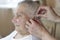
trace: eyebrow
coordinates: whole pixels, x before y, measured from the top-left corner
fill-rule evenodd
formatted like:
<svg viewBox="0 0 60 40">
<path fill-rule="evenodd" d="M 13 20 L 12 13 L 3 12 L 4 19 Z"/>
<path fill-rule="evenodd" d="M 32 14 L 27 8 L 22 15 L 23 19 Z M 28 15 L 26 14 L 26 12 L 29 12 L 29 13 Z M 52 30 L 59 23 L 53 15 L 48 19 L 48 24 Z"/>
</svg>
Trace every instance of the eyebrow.
<svg viewBox="0 0 60 40">
<path fill-rule="evenodd" d="M 21 12 L 17 12 L 16 15 L 20 13 L 23 13 Z"/>
</svg>

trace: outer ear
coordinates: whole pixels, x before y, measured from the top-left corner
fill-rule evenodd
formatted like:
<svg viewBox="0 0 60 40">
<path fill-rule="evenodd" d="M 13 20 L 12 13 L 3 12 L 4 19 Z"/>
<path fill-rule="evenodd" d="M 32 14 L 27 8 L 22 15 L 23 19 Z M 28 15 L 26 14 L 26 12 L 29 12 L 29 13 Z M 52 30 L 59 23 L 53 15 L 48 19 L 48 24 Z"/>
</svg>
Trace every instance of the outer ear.
<svg viewBox="0 0 60 40">
<path fill-rule="evenodd" d="M 47 10 L 46 11 L 45 6 L 40 6 L 37 11 L 36 14 L 37 15 L 41 15 L 45 14 Z"/>
</svg>

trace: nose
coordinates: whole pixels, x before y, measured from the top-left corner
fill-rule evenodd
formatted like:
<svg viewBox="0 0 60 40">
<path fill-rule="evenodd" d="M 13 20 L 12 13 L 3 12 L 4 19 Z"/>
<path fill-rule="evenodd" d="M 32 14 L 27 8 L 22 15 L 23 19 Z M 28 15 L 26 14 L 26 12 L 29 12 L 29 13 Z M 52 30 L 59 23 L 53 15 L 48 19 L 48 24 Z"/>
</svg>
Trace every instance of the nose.
<svg viewBox="0 0 60 40">
<path fill-rule="evenodd" d="M 16 23 L 18 19 L 15 17 L 12 19 L 13 24 L 14 23 Z"/>
</svg>

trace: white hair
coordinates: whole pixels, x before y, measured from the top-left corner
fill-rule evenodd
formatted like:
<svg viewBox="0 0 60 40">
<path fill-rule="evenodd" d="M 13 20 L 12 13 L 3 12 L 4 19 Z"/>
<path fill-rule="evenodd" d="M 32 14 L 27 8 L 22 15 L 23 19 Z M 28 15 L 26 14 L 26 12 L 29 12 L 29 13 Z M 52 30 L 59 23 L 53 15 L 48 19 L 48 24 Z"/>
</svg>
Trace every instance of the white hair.
<svg viewBox="0 0 60 40">
<path fill-rule="evenodd" d="M 25 9 L 24 11 L 28 13 L 29 13 L 30 18 L 32 16 L 30 15 L 35 15 L 37 11 L 37 9 L 38 9 L 40 5 L 39 1 L 24 1 L 18 4 L 19 8 L 20 7 L 23 5 Z"/>
</svg>

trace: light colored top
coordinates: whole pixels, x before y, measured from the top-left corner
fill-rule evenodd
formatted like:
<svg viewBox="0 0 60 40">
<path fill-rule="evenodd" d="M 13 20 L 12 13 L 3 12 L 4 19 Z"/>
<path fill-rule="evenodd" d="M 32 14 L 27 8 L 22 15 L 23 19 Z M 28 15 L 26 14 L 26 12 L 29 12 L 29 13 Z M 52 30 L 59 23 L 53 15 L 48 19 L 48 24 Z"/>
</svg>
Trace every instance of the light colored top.
<svg viewBox="0 0 60 40">
<path fill-rule="evenodd" d="M 31 35 L 28 35 L 19 39 L 15 39 L 13 38 L 17 33 L 17 31 L 13 31 L 12 33 L 4 38 L 0 39 L 1 40 L 41 40 L 36 37 Z"/>
</svg>

